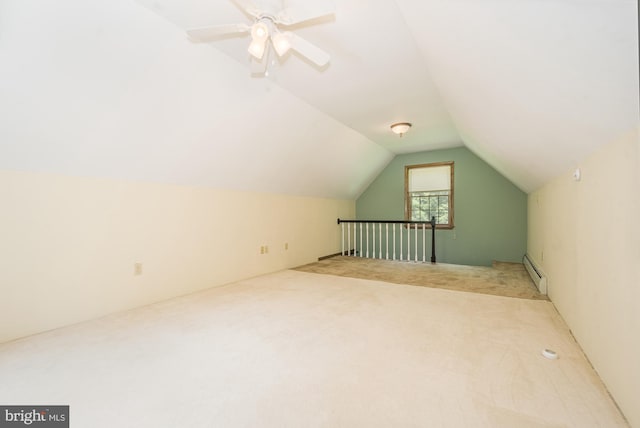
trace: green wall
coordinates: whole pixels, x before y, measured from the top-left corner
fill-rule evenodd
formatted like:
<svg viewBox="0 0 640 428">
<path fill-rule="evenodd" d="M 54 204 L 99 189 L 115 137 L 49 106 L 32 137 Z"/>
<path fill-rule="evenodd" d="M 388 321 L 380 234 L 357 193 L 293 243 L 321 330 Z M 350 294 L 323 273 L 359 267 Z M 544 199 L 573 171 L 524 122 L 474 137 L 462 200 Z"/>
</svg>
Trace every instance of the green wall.
<svg viewBox="0 0 640 428">
<path fill-rule="evenodd" d="M 436 229 L 436 254 L 438 262 L 458 264 L 490 266 L 493 260 L 501 261 L 520 262 L 527 248 L 527 194 L 523 192 L 485 162 L 467 149 L 463 147 L 458 148 L 400 155 L 396 156 L 356 201 L 357 220 L 404 220 L 404 166 L 408 165 L 447 161 L 454 161 L 454 228 L 450 230 Z"/>
</svg>

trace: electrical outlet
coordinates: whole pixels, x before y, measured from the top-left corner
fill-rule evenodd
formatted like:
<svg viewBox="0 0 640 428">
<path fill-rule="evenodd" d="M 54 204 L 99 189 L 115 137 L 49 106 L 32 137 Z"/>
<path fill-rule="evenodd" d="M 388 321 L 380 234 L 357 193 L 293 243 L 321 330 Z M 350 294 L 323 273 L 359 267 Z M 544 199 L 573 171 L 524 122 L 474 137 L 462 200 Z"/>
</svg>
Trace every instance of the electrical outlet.
<svg viewBox="0 0 640 428">
<path fill-rule="evenodd" d="M 285 243 L 284 245 L 284 249 L 287 250 L 288 250 L 289 246 L 288 243 Z"/>
<path fill-rule="evenodd" d="M 265 252 L 265 248 L 264 246 L 260 246 L 260 254 L 264 254 Z"/>
<path fill-rule="evenodd" d="M 134 264 L 134 275 L 137 276 L 142 275 L 142 264 L 141 262 L 137 262 L 135 263 Z"/>
</svg>

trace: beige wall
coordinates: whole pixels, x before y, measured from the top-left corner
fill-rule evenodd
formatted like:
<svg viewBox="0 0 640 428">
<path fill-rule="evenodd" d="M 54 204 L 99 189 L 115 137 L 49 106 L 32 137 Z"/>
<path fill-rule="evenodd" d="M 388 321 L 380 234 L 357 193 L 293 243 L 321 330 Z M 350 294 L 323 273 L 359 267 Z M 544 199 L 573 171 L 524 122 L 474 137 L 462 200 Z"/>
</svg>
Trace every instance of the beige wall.
<svg viewBox="0 0 640 428">
<path fill-rule="evenodd" d="M 0 176 L 0 342 L 93 318 L 237 280 L 304 264 L 340 250 L 339 230 L 335 219 L 354 217 L 355 201 L 312 198 L 143 183 L 139 183 L 4 171 Z M 133 276 L 135 262 L 143 263 L 143 275 Z M 269 245 L 269 254 L 260 255 L 261 245 Z"/>
<path fill-rule="evenodd" d="M 636 131 L 604 147 L 578 165 L 582 174 L 582 181 L 574 181 L 572 170 L 546 184 L 539 190 L 529 195 L 528 252 L 548 276 L 550 298 L 566 321 L 583 349 L 632 425 L 640 427 L 640 408 L 637 401 L 640 396 L 640 169 L 639 135 Z"/>
</svg>

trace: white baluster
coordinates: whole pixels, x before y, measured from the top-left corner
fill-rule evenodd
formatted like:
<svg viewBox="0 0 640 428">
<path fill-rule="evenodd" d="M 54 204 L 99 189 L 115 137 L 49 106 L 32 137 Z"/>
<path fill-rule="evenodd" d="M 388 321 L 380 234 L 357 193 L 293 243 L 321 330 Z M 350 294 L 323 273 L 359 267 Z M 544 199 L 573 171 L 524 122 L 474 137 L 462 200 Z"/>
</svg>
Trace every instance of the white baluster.
<svg viewBox="0 0 640 428">
<path fill-rule="evenodd" d="M 386 258 L 388 261 L 389 257 L 389 232 L 388 228 L 389 224 L 387 223 L 385 223 L 385 228 L 386 234 L 385 238 L 386 246 Z"/>
<path fill-rule="evenodd" d="M 376 232 L 375 223 L 372 223 L 372 258 L 375 258 L 375 254 L 376 254 L 375 250 L 376 238 Z"/>
<path fill-rule="evenodd" d="M 380 223 L 379 226 L 379 258 L 382 259 L 382 223 Z"/>
<path fill-rule="evenodd" d="M 351 238 L 350 229 L 351 228 L 347 227 L 347 252 L 350 253 L 351 249 Z"/>
<path fill-rule="evenodd" d="M 417 262 L 418 260 L 418 226 L 419 225 L 415 224 L 415 228 L 414 237 L 415 237 L 414 241 L 415 243 L 414 262 Z"/>
<path fill-rule="evenodd" d="M 356 255 L 355 250 L 356 246 L 358 243 L 358 241 L 356 241 L 356 230 L 358 226 L 358 224 L 357 223 L 353 223 L 353 246 L 354 250 L 353 254 L 354 256 Z"/>
<path fill-rule="evenodd" d="M 425 230 L 426 231 L 425 227 L 426 225 L 424 222 L 422 225 L 422 250 L 423 254 L 422 261 L 425 262 L 426 260 L 426 249 L 425 245 L 426 241 L 425 238 L 426 234 Z"/>
<path fill-rule="evenodd" d="M 366 257 L 369 258 L 369 223 L 366 223 L 365 230 L 366 228 Z"/>
<path fill-rule="evenodd" d="M 403 259 L 403 228 L 404 226 L 401 222 L 399 230 L 400 240 L 400 255 L 399 255 L 401 262 Z"/>
<path fill-rule="evenodd" d="M 354 257 L 356 256 L 357 242 L 357 232 L 356 234 L 357 228 L 357 223 L 353 223 L 353 246 L 354 251 L 353 255 Z"/>
<path fill-rule="evenodd" d="M 361 222 L 360 224 L 360 257 L 364 257 L 363 244 L 363 226 Z"/>
<path fill-rule="evenodd" d="M 394 222 L 393 227 L 393 260 L 396 260 L 396 225 Z"/>
<path fill-rule="evenodd" d="M 409 261 L 411 260 L 410 249 L 411 249 L 410 238 L 411 225 L 409 224 L 408 223 L 407 234 L 407 261 Z"/>
</svg>

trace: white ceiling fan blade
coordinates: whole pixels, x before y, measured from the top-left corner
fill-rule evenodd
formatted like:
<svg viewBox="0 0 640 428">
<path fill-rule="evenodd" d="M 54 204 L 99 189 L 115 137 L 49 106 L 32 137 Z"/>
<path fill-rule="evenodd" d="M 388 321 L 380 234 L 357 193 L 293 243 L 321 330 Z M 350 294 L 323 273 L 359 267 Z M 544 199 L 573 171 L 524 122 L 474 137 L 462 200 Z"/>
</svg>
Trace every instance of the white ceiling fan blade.
<svg viewBox="0 0 640 428">
<path fill-rule="evenodd" d="M 313 2 L 309 2 L 303 6 L 301 5 L 295 5 L 292 7 L 286 7 L 277 15 L 276 20 L 279 23 L 288 26 L 315 19 L 335 14 L 335 7 L 331 1 L 315 1 Z"/>
<path fill-rule="evenodd" d="M 330 55 L 311 43 L 304 39 L 298 36 L 295 33 L 291 33 L 291 48 L 317 65 L 321 67 L 325 66 L 330 60 Z"/>
<path fill-rule="evenodd" d="M 233 3 L 239 8 L 254 18 L 258 18 L 261 12 L 260 8 L 258 8 L 254 1 L 250 0 L 232 0 Z"/>
<path fill-rule="evenodd" d="M 228 24 L 224 25 L 219 25 L 195 28 L 187 30 L 187 33 L 191 39 L 195 41 L 204 42 L 221 38 L 228 36 L 240 35 L 249 31 L 251 27 L 244 24 Z"/>
</svg>

